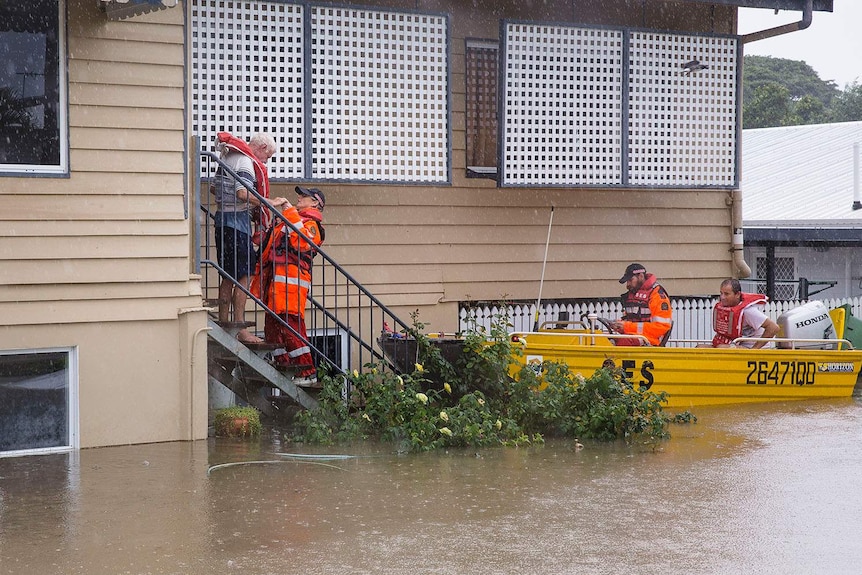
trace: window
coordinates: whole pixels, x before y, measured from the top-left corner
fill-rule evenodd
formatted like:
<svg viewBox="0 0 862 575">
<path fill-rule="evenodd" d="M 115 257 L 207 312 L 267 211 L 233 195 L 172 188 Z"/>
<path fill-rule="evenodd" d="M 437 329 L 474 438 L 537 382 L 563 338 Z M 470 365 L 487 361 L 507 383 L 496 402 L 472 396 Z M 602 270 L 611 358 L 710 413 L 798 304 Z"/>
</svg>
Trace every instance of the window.
<svg viewBox="0 0 862 575">
<path fill-rule="evenodd" d="M 73 384 L 76 371 L 76 355 L 73 349 L 6 352 L 0 353 L 0 453 L 7 455 L 11 452 L 39 452 L 67 450 L 78 447 L 77 426 L 77 386 Z"/>
<path fill-rule="evenodd" d="M 481 177 L 486 175 L 496 177 L 497 153 L 497 92 L 498 70 L 498 43 L 494 41 L 466 40 L 466 141 L 468 176 Z"/>
<path fill-rule="evenodd" d="M 449 178 L 448 23 L 445 17 L 424 14 L 316 6 L 311 8 L 311 178 L 397 182 L 447 182 Z"/>
<path fill-rule="evenodd" d="M 0 68 L 0 173 L 64 174 L 67 170 L 67 144 L 64 52 L 62 13 L 57 0 L 34 0 L 30 2 L 0 2 L 0 52 L 3 56 Z"/>
<path fill-rule="evenodd" d="M 192 56 L 191 60 L 192 94 L 191 108 L 193 128 L 204 150 L 214 150 L 217 132 L 227 131 L 246 140 L 258 132 L 268 133 L 277 140 L 278 150 L 267 164 L 271 178 L 302 179 L 305 170 L 303 152 L 305 135 L 304 120 L 303 71 L 305 60 L 303 48 L 303 25 L 304 9 L 302 5 L 277 2 L 235 2 L 228 0 L 196 0 L 192 3 L 191 30 Z"/>
<path fill-rule="evenodd" d="M 792 300 L 796 298 L 797 282 L 795 278 L 795 259 L 792 257 L 773 257 L 775 288 L 774 300 Z M 768 257 L 756 257 L 756 276 L 758 280 L 757 287 L 757 293 L 765 294 L 767 290 L 767 286 L 766 282 Z"/>
</svg>

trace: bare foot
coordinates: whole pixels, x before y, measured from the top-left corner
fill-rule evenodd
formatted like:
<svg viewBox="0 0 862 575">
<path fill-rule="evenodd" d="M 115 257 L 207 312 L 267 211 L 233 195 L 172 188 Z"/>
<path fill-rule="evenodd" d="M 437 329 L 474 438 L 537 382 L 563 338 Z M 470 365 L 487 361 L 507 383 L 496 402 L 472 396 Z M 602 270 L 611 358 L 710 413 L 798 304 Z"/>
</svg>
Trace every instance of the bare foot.
<svg viewBox="0 0 862 575">
<path fill-rule="evenodd" d="M 263 343 L 264 340 L 252 334 L 246 329 L 241 329 L 237 334 L 237 339 L 242 343 Z"/>
</svg>

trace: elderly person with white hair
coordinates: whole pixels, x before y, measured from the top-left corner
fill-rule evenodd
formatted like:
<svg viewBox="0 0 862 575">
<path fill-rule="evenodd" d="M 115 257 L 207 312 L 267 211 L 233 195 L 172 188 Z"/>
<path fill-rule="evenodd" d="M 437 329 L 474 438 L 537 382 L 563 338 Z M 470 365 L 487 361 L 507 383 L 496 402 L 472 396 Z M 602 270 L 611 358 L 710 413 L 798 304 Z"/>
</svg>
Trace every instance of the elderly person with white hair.
<svg viewBox="0 0 862 575">
<path fill-rule="evenodd" d="M 229 277 L 223 276 L 219 288 L 218 316 L 220 321 L 244 322 L 247 296 L 236 284 L 248 289 L 251 274 L 256 264 L 256 254 L 253 242 L 253 225 L 252 212 L 264 203 L 248 190 L 253 190 L 265 198 L 269 198 L 269 185 L 266 162 L 276 151 L 275 141 L 269 135 L 260 133 L 253 136 L 248 143 L 225 132 L 219 132 L 218 137 L 221 160 L 238 177 L 219 167 L 212 190 L 216 197 L 217 209 L 215 216 L 215 238 L 219 265 Z M 258 343 L 263 341 L 243 327 L 237 334 L 237 339 L 245 343 Z M 261 218 L 266 218 L 266 210 L 257 210 Z"/>
</svg>

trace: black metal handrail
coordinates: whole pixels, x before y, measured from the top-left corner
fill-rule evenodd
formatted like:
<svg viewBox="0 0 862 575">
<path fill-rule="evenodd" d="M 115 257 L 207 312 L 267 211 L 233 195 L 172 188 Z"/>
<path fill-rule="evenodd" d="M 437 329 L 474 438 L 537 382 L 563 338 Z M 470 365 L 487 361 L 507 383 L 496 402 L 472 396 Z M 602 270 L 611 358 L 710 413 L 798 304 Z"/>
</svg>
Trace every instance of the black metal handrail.
<svg viewBox="0 0 862 575">
<path fill-rule="evenodd" d="M 412 329 L 395 314 L 320 247 L 316 249 L 312 270 L 312 286 L 308 293 L 306 315 L 308 338 L 303 337 L 261 300 L 238 282 L 211 255 L 214 249 L 210 232 L 217 207 L 211 193 L 207 192 L 205 200 L 201 195 L 202 184 L 211 182 L 216 169 L 220 169 L 235 179 L 239 176 L 214 153 L 202 150 L 196 139 L 195 189 L 196 211 L 205 217 L 195 231 L 204 235 L 194 238 L 199 249 L 195 268 L 202 274 L 202 286 L 206 300 L 213 291 L 218 292 L 218 283 L 225 279 L 244 292 L 251 303 L 247 315 L 254 324 L 254 331 L 261 333 L 261 318 L 276 321 L 296 336 L 310 348 L 317 364 L 324 360 L 335 371 L 343 373 L 380 361 L 393 367 L 375 344 L 378 335 L 382 330 L 409 333 Z M 276 209 L 270 209 L 272 226 L 284 224 L 307 243 L 313 241 L 289 221 Z M 252 189 L 248 191 L 265 205 L 267 199 Z M 218 279 L 215 286 L 211 285 L 214 274 Z M 212 270 L 215 274 L 206 273 L 207 269 Z"/>
</svg>

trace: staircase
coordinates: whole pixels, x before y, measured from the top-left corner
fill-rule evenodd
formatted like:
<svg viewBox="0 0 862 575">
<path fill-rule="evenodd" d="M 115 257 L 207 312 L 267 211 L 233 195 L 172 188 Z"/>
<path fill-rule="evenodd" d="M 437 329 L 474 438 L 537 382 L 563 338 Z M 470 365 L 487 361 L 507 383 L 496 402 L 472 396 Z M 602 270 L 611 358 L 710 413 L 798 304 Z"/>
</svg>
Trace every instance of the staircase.
<svg viewBox="0 0 862 575">
<path fill-rule="evenodd" d="M 317 404 L 315 397 L 318 390 L 297 386 L 292 370 L 273 364 L 272 355 L 275 346 L 268 344 L 243 344 L 236 339 L 236 332 L 245 327 L 262 337 L 265 317 L 278 317 L 267 305 L 233 280 L 219 264 L 216 255 L 212 221 L 216 209 L 214 197 L 208 189 L 218 167 L 236 178 L 236 174 L 213 153 L 202 151 L 198 141 L 195 192 L 197 210 L 202 216 L 195 245 L 199 246 L 196 269 L 201 275 L 204 298 L 212 298 L 217 295 L 219 283 L 225 278 L 234 283 L 235 289 L 242 289 L 249 298 L 245 318 L 254 320 L 247 323 L 227 323 L 209 319 L 208 368 L 210 380 L 225 386 L 245 401 L 260 410 L 264 416 L 275 417 L 302 409 L 314 409 Z M 394 369 L 382 353 L 377 340 L 383 330 L 405 333 L 411 331 L 408 326 L 327 254 L 324 249 L 319 249 L 313 263 L 313 285 L 308 294 L 308 305 L 305 315 L 308 338 L 290 330 L 310 348 L 317 367 L 325 366 L 330 374 L 344 374 L 363 369 L 366 364 L 382 362 L 384 369 Z M 300 231 L 274 210 L 272 214 L 275 226 L 282 222 L 306 239 Z"/>
<path fill-rule="evenodd" d="M 244 344 L 236 339 L 236 334 L 239 329 L 254 326 L 253 322 L 243 323 L 221 323 L 209 318 L 208 365 L 209 378 L 224 385 L 245 401 L 259 410 L 263 415 L 271 418 L 281 415 L 285 408 L 295 405 L 305 409 L 313 409 L 318 405 L 312 391 L 303 389 L 294 383 L 294 372 L 289 368 L 277 368 L 266 356 L 277 347 L 272 344 Z M 279 395 L 273 395 L 273 390 L 279 390 Z"/>
</svg>

